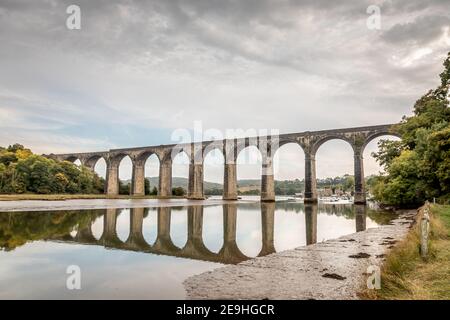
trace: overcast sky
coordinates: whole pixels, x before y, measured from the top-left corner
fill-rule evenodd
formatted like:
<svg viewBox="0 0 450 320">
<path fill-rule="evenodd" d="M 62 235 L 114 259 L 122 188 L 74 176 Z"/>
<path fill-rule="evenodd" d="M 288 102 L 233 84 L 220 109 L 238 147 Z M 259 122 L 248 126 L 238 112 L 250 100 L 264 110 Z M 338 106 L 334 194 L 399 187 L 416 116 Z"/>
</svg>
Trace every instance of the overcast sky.
<svg viewBox="0 0 450 320">
<path fill-rule="evenodd" d="M 22 143 L 38 153 L 78 152 L 170 143 L 173 131 L 182 128 L 192 130 L 195 121 L 201 121 L 203 129 L 277 129 L 282 133 L 392 123 L 411 113 L 413 103 L 424 93 L 438 84 L 443 60 L 450 47 L 450 0 L 355 1 L 295 0 L 263 0 L 41 1 L 0 0 L 0 145 Z M 318 153 L 318 175 L 324 177 L 353 172 L 353 156 L 349 146 L 340 141 L 329 141 Z M 303 153 L 295 146 L 287 146 L 280 154 L 283 164 L 277 178 L 304 177 Z M 66 9 L 72 3 L 81 7 L 81 30 L 68 30 Z M 381 11 L 381 29 L 370 29 L 366 26 L 369 5 L 378 5 Z M 369 156 L 376 143 L 372 143 L 366 152 L 366 174 L 375 172 L 379 169 Z M 222 167 L 207 168 L 206 180 L 221 181 Z M 259 170 L 257 166 L 239 169 L 239 177 L 257 177 Z M 129 175 L 129 169 L 123 169 L 120 176 Z"/>
</svg>

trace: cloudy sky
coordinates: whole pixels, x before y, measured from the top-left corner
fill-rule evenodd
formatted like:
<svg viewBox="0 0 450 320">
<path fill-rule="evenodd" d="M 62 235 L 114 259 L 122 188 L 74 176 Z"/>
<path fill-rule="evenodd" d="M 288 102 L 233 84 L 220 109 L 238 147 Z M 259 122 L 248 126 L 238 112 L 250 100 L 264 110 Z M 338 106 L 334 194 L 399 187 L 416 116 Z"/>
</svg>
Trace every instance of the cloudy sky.
<svg viewBox="0 0 450 320">
<path fill-rule="evenodd" d="M 195 121 L 201 121 L 203 129 L 278 129 L 281 133 L 391 123 L 399 121 L 403 115 L 410 114 L 414 101 L 429 89 L 436 87 L 444 58 L 450 47 L 450 2 L 446 0 L 352 1 L 296 0 L 228 0 L 80 1 L 40 1 L 0 0 L 0 146 L 20 142 L 38 153 L 92 151 L 114 148 L 171 143 L 175 129 L 192 129 Z M 352 172 L 352 154 L 349 146 L 339 141 L 329 141 L 318 153 L 318 176 L 330 176 Z M 303 177 L 303 153 L 295 146 L 287 146 L 280 153 L 281 168 L 277 178 Z M 70 30 L 66 27 L 67 7 L 76 3 L 81 9 L 81 30 Z M 380 29 L 367 28 L 367 7 L 377 5 L 381 12 Z M 366 152 L 366 174 L 379 169 L 369 156 L 376 143 L 372 143 Z M 244 166 L 239 172 L 239 178 L 258 176 L 258 166 Z M 221 168 L 212 166 L 206 172 L 206 179 L 220 181 Z M 129 169 L 123 169 L 120 176 L 129 175 Z"/>
</svg>

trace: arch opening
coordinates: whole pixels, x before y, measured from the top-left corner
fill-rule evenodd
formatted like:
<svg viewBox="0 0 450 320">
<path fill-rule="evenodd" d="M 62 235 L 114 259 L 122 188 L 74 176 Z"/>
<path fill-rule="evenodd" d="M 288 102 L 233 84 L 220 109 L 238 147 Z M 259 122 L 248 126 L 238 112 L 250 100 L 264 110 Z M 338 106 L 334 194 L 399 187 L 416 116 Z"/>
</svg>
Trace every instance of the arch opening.
<svg viewBox="0 0 450 320">
<path fill-rule="evenodd" d="M 274 154 L 273 164 L 275 184 L 275 196 L 293 196 L 295 195 L 300 196 L 304 193 L 305 164 L 305 157 L 304 152 L 300 145 L 294 142 L 290 142 L 279 147 Z"/>
<path fill-rule="evenodd" d="M 345 197 L 351 197 L 354 193 L 354 151 L 351 145 L 346 140 L 334 138 L 322 143 L 316 153 L 317 191 L 318 198 L 326 198 L 334 196 Z"/>
<path fill-rule="evenodd" d="M 96 240 L 100 240 L 102 236 L 104 229 L 104 214 L 95 219 L 91 226 L 92 233 L 94 237 Z"/>
<path fill-rule="evenodd" d="M 119 194 L 127 195 L 131 194 L 131 186 L 132 172 L 133 166 L 131 158 L 127 155 L 125 155 L 120 161 L 118 168 L 119 184 Z"/>
<path fill-rule="evenodd" d="M 184 247 L 187 243 L 188 239 L 188 213 L 186 208 L 174 207 L 171 208 L 170 229 L 170 238 L 173 244 L 180 249 Z"/>
<path fill-rule="evenodd" d="M 380 144 L 382 140 L 395 141 L 402 141 L 399 137 L 392 135 L 385 134 L 387 135 L 379 135 L 370 139 L 369 138 L 364 147 L 363 154 L 364 161 L 363 163 L 364 169 L 366 190 L 368 194 L 368 199 L 371 199 L 373 196 L 373 189 L 374 185 L 377 180 L 376 176 L 383 175 L 385 171 L 383 166 L 379 163 L 377 161 L 373 154 L 379 152 L 380 148 Z"/>
<path fill-rule="evenodd" d="M 189 174 L 189 168 L 190 160 L 188 155 L 185 151 L 181 151 L 173 158 L 172 165 L 172 191 L 173 195 L 179 196 L 183 196 L 187 194 Z"/>
<path fill-rule="evenodd" d="M 204 194 L 208 196 L 223 196 L 224 169 L 224 165 L 225 166 L 223 153 L 218 148 L 214 148 L 207 153 L 204 158 L 203 168 L 204 178 Z"/>
<path fill-rule="evenodd" d="M 118 212 L 116 223 L 116 233 L 118 238 L 123 242 L 125 242 L 128 238 L 130 234 L 130 209 L 123 209 Z"/>
<path fill-rule="evenodd" d="M 145 159 L 144 180 L 145 178 L 144 185 L 144 191 L 145 195 L 152 195 L 156 196 L 158 194 L 159 182 L 159 176 L 160 160 L 156 154 L 152 154 Z"/>
<path fill-rule="evenodd" d="M 217 253 L 219 252 L 223 245 L 223 209 L 221 205 L 219 206 L 210 206 L 204 208 L 203 221 L 203 231 L 202 236 L 203 242 L 206 248 L 212 252 Z"/>
<path fill-rule="evenodd" d="M 261 153 L 256 146 L 248 146 L 241 150 L 237 156 L 236 164 L 237 178 L 237 182 L 238 194 L 243 196 L 252 197 L 259 196 L 261 192 L 262 159 Z"/>
<path fill-rule="evenodd" d="M 305 215 L 302 209 L 299 213 L 295 210 L 286 210 L 282 207 L 283 210 L 278 211 L 276 206 L 274 217 L 274 247 L 277 252 L 283 251 L 295 247 L 302 246 L 306 244 L 305 237 L 305 233 L 301 231 L 305 230 Z"/>
<path fill-rule="evenodd" d="M 102 157 L 101 157 L 95 162 L 94 169 L 94 170 L 97 174 L 99 176 L 105 179 L 106 179 L 106 169 L 107 165 L 105 159 Z"/>
<path fill-rule="evenodd" d="M 145 241 L 149 244 L 153 246 L 156 241 L 158 233 L 158 213 L 156 208 L 147 208 L 144 215 L 143 226 L 143 236 Z"/>
<path fill-rule="evenodd" d="M 239 208 L 238 211 L 236 223 L 236 240 L 237 248 L 245 255 L 249 257 L 255 257 L 261 252 L 262 248 L 262 234 L 261 211 L 259 205 L 255 205 L 244 208 Z"/>
<path fill-rule="evenodd" d="M 382 140 L 397 141 L 402 141 L 399 137 L 393 135 L 385 134 L 384 135 L 380 135 L 373 138 L 368 141 L 364 147 L 363 153 L 364 163 L 365 175 L 368 176 L 379 174 L 384 172 L 384 170 L 377 162 L 374 156 L 371 154 L 379 151 L 379 144 Z"/>
</svg>

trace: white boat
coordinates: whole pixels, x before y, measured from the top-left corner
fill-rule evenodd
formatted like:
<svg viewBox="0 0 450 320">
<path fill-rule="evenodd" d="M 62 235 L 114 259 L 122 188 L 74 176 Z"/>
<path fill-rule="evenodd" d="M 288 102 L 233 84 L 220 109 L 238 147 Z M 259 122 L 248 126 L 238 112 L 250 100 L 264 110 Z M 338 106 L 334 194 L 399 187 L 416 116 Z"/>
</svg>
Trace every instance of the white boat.
<svg viewBox="0 0 450 320">
<path fill-rule="evenodd" d="M 330 199 L 329 201 L 332 202 L 338 202 L 339 200 L 339 198 L 338 197 L 333 195 Z"/>
</svg>

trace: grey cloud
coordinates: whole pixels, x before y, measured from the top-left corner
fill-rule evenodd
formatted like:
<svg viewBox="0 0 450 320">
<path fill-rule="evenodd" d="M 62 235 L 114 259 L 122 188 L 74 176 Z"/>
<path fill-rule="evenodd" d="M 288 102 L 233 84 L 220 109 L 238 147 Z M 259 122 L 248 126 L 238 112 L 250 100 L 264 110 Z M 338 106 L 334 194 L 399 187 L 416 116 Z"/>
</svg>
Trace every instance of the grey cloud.
<svg viewBox="0 0 450 320">
<path fill-rule="evenodd" d="M 418 0 L 414 1 L 408 0 L 390 0 L 381 2 L 382 13 L 390 15 L 403 14 L 407 13 L 408 14 L 416 12 L 422 12 L 424 11 L 437 13 L 448 12 L 449 4 L 447 0 L 424 0 L 420 1 Z"/>
<path fill-rule="evenodd" d="M 282 132 L 320 129 L 396 121 L 411 110 L 412 105 L 419 96 L 437 83 L 443 56 L 449 49 L 435 40 L 448 21 L 449 1 L 377 1 L 273 0 L 227 0 L 77 1 L 82 11 L 82 30 L 70 31 L 65 28 L 66 7 L 74 1 L 38 1 L 2 0 L 0 6 L 0 110 L 16 115 L 18 123 L 38 130 L 46 121 L 49 125 L 46 135 L 57 134 L 66 127 L 88 122 L 92 124 L 113 123 L 120 132 L 122 124 L 153 128 L 192 127 L 192 120 L 203 120 L 205 127 L 226 128 L 280 128 Z M 383 23 L 391 29 L 376 31 L 366 29 L 366 8 L 374 2 L 380 3 Z M 417 60 L 411 59 L 415 51 L 426 45 L 432 49 L 432 53 Z M 7 129 L 10 138 L 20 126 L 11 124 Z M 93 136 L 101 144 L 103 140 Z M 129 144 L 134 145 L 132 135 Z"/>
<path fill-rule="evenodd" d="M 397 24 L 382 34 L 381 38 L 391 44 L 400 44 L 410 43 L 415 45 L 424 46 L 436 40 L 443 35 L 444 27 L 450 28 L 450 16 L 438 15 L 439 16 L 430 15 L 428 16 L 423 16 L 419 17 L 412 22 Z"/>
</svg>

